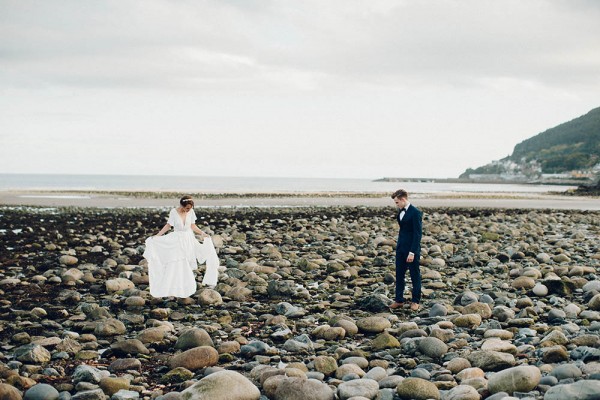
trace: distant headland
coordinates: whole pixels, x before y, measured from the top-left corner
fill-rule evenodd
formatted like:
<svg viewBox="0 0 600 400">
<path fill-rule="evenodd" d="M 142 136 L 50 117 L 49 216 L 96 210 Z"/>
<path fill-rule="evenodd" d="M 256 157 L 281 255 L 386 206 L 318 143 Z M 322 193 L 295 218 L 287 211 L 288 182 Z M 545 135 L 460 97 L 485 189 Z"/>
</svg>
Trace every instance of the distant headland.
<svg viewBox="0 0 600 400">
<path fill-rule="evenodd" d="M 516 177 L 513 179 L 509 179 L 505 177 L 485 176 L 478 177 L 462 178 L 420 178 L 386 177 L 375 179 L 374 182 L 419 182 L 442 183 L 467 183 L 490 184 L 521 184 L 544 185 L 569 185 L 578 186 L 584 184 L 589 181 L 586 178 L 585 180 L 574 178 L 558 178 L 542 177 L 530 179 L 520 177 Z"/>
<path fill-rule="evenodd" d="M 597 186 L 600 178 L 600 107 L 590 111 L 586 114 L 540 133 L 516 145 L 512 154 L 502 159 L 493 161 L 483 166 L 473 169 L 469 168 L 458 177 L 463 182 L 473 182 L 553 184 L 559 184 L 585 186 Z"/>
</svg>

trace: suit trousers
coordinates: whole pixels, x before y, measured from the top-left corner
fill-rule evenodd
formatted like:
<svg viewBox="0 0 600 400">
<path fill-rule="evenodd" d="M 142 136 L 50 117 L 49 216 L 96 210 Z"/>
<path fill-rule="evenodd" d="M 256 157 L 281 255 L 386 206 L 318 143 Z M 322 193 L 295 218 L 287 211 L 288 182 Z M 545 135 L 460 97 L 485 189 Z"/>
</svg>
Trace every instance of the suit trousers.
<svg viewBox="0 0 600 400">
<path fill-rule="evenodd" d="M 416 256 L 412 263 L 408 263 L 406 260 L 408 253 L 396 252 L 396 274 L 395 297 L 396 302 L 404 302 L 405 278 L 407 269 L 409 270 L 412 283 L 412 287 L 411 294 L 412 294 L 411 301 L 414 303 L 420 303 L 421 297 L 421 276 L 419 262 L 420 257 Z"/>
</svg>

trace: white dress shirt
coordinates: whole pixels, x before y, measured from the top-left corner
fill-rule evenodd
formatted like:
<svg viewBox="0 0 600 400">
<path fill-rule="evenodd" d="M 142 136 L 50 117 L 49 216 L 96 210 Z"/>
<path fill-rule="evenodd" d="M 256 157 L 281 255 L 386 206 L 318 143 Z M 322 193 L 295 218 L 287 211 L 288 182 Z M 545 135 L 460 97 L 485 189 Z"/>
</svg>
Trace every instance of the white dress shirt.
<svg viewBox="0 0 600 400">
<path fill-rule="evenodd" d="M 408 201 L 406 205 L 404 208 L 405 209 L 401 211 L 399 217 L 400 221 L 402 220 L 404 216 L 406 211 L 404 210 L 407 210 L 410 205 L 410 204 Z"/>
</svg>

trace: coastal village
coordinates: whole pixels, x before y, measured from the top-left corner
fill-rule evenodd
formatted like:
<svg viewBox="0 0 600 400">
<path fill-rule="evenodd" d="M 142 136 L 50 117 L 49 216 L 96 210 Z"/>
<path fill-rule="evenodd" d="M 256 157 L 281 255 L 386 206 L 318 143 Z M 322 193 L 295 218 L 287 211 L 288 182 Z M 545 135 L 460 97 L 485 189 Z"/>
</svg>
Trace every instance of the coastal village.
<svg viewBox="0 0 600 400">
<path fill-rule="evenodd" d="M 466 173 L 461 175 L 460 179 L 467 180 L 471 182 L 479 182 L 483 183 L 492 182 L 528 183 L 551 184 L 574 184 L 578 185 L 585 184 L 590 184 L 596 181 L 600 175 L 600 163 L 598 163 L 590 169 L 584 170 L 574 170 L 557 173 L 543 173 L 541 164 L 536 160 L 516 162 L 507 158 L 493 161 L 488 165 L 499 172 L 495 173 Z"/>
</svg>

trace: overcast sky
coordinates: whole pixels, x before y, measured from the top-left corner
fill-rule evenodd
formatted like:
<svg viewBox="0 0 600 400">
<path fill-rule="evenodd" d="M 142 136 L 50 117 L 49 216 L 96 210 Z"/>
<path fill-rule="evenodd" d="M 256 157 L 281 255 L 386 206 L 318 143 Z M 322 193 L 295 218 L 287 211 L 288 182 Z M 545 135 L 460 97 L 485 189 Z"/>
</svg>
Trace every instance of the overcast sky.
<svg viewBox="0 0 600 400">
<path fill-rule="evenodd" d="M 579 116 L 600 105 L 600 0 L 337 0 L 222 0 L 54 1 L 0 0 L 0 173 L 62 173 L 375 178 L 384 177 L 456 177 L 465 170 L 509 155 L 517 143 L 545 130 Z"/>
</svg>

